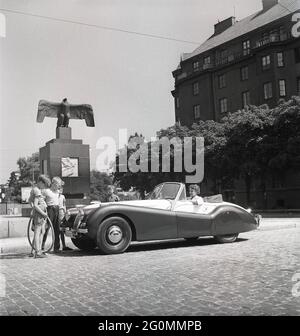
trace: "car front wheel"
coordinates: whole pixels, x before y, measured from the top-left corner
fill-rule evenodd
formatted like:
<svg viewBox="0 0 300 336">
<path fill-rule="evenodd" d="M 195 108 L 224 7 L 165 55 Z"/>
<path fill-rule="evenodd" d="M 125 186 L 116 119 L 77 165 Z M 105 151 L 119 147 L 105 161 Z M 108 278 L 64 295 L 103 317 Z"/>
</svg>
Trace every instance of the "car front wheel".
<svg viewBox="0 0 300 336">
<path fill-rule="evenodd" d="M 100 224 L 97 235 L 97 243 L 98 247 L 103 253 L 108 254 L 116 254 L 123 253 L 127 249 L 130 244 L 132 237 L 132 233 L 131 228 L 128 222 L 124 218 L 115 216 L 106 219 Z"/>
<path fill-rule="evenodd" d="M 213 237 L 218 241 L 218 242 L 223 244 L 228 243 L 234 243 L 237 239 L 239 234 L 231 234 L 227 235 L 221 235 Z"/>
</svg>

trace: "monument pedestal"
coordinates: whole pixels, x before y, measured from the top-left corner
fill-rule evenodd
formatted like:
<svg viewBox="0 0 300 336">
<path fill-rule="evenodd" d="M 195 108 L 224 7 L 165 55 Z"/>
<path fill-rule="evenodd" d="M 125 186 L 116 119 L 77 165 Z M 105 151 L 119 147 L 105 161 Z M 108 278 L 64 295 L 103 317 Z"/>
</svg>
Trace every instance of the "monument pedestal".
<svg viewBox="0 0 300 336">
<path fill-rule="evenodd" d="M 40 161 L 41 173 L 47 175 L 51 178 L 58 176 L 65 182 L 64 191 L 68 204 L 85 204 L 89 202 L 90 186 L 90 156 L 89 145 L 83 144 L 82 140 L 72 140 L 71 128 L 67 127 L 60 127 L 56 129 L 56 139 L 53 139 L 46 143 L 44 147 L 40 148 Z"/>
</svg>

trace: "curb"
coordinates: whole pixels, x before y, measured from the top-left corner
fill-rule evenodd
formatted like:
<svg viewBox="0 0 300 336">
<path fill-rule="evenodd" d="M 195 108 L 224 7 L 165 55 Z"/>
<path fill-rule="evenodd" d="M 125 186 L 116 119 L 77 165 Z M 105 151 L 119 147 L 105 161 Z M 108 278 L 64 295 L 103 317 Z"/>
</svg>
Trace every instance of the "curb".
<svg viewBox="0 0 300 336">
<path fill-rule="evenodd" d="M 278 230 L 291 229 L 300 228 L 300 224 L 294 223 L 296 224 L 284 224 L 266 225 L 257 229 L 259 231 L 269 231 Z"/>
</svg>

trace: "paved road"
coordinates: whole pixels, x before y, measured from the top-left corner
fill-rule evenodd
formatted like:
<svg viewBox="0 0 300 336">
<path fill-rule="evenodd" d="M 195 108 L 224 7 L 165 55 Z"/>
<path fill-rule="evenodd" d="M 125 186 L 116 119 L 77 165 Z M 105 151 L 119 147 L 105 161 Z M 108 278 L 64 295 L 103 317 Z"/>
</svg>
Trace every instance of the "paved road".
<svg viewBox="0 0 300 336">
<path fill-rule="evenodd" d="M 33 259 L 24 254 L 4 255 L 0 261 L 0 274 L 6 282 L 6 292 L 4 297 L 0 298 L 0 315 L 296 315 L 300 316 L 300 298 L 292 296 L 292 288 L 297 283 L 292 281 L 292 277 L 300 271 L 300 228 L 289 228 L 279 230 L 250 232 L 242 235 L 238 243 L 226 245 L 215 244 L 212 239 L 202 239 L 193 244 L 182 241 L 159 243 L 138 244 L 131 247 L 127 253 L 121 255 L 107 256 L 95 252 L 88 254 L 77 250 L 59 255 L 50 255 L 45 259 Z"/>
</svg>

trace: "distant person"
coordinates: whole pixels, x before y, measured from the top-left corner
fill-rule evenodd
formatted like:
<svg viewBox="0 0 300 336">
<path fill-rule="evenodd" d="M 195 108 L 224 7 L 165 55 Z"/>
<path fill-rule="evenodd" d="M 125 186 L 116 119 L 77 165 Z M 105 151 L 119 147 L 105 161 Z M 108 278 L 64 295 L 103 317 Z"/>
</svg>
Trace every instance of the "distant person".
<svg viewBox="0 0 300 336">
<path fill-rule="evenodd" d="M 58 200 L 59 204 L 59 216 L 58 214 L 60 233 L 60 237 L 62 245 L 62 250 L 65 251 L 71 251 L 72 249 L 66 246 L 64 233 L 62 229 L 62 224 L 65 219 L 66 211 L 66 200 L 64 195 L 63 194 L 63 187 L 64 183 L 63 181 L 59 190 L 59 196 Z"/>
<path fill-rule="evenodd" d="M 203 198 L 199 196 L 200 194 L 200 187 L 197 185 L 191 185 L 189 189 L 190 193 L 191 200 L 194 205 L 199 205 L 199 206 L 204 204 L 204 202 Z"/>
<path fill-rule="evenodd" d="M 43 237 L 45 233 L 47 222 L 47 205 L 44 198 L 42 194 L 43 190 L 48 189 L 51 183 L 49 178 L 44 175 L 40 175 L 38 179 L 37 185 L 33 187 L 29 198 L 29 202 L 34 210 L 32 215 L 33 219 L 33 226 L 32 226 L 34 233 L 33 246 L 35 251 L 31 254 L 36 258 L 41 258 L 46 256 L 42 252 L 42 243 Z"/>
<path fill-rule="evenodd" d="M 43 190 L 43 194 L 47 205 L 47 210 L 49 218 L 52 223 L 54 231 L 54 253 L 58 253 L 60 248 L 60 236 L 59 213 L 59 189 L 61 188 L 63 181 L 58 177 L 54 177 L 52 180 L 51 187 Z M 42 250 L 45 250 L 45 245 L 47 238 L 50 226 L 47 224 L 43 239 L 42 246 Z"/>
<path fill-rule="evenodd" d="M 108 190 L 109 198 L 108 196 L 108 201 L 111 202 L 119 202 L 120 200 L 116 193 L 115 192 L 113 187 L 110 187 Z"/>
</svg>

